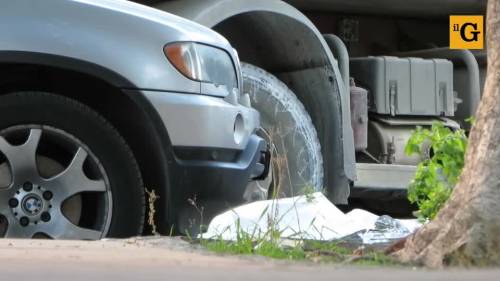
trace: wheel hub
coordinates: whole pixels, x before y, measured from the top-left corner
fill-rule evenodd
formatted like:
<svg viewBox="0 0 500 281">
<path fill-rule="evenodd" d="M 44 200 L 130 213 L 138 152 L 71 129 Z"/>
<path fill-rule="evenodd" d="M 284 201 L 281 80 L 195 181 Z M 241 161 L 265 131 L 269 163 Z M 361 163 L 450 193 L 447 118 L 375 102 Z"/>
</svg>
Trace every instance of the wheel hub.
<svg viewBox="0 0 500 281">
<path fill-rule="evenodd" d="M 37 196 L 33 194 L 30 194 L 30 195 L 23 199 L 23 209 L 25 213 L 32 216 L 36 215 L 40 212 L 44 205 L 42 200 Z"/>
<path fill-rule="evenodd" d="M 30 183 L 26 183 L 21 187 L 20 187 L 9 201 L 8 203 L 11 208 L 12 213 L 22 226 L 26 226 L 30 224 L 36 224 L 50 221 L 50 214 L 52 194 L 50 191 L 43 187 L 38 185 L 34 185 Z"/>
</svg>

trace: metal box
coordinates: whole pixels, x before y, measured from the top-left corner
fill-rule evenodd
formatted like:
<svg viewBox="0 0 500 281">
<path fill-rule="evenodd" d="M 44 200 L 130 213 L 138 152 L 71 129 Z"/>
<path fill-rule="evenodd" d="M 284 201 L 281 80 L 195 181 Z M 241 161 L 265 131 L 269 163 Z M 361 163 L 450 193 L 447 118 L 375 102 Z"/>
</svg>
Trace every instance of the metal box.
<svg viewBox="0 0 500 281">
<path fill-rule="evenodd" d="M 451 61 L 442 59 L 401 58 L 385 56 L 371 57 L 354 58 L 350 60 L 351 75 L 355 78 L 357 84 L 369 90 L 370 111 L 380 114 L 395 115 L 447 116 L 453 116 L 455 111 L 453 87 L 453 65 Z"/>
</svg>

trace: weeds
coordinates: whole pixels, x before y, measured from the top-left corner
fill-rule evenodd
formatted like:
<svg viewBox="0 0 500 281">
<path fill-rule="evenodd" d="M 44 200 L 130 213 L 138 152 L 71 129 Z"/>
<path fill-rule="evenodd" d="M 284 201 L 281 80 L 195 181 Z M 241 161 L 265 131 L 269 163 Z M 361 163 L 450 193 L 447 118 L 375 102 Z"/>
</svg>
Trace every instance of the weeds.
<svg viewBox="0 0 500 281">
<path fill-rule="evenodd" d="M 189 198 L 188 201 L 189 204 L 194 207 L 196 211 L 199 215 L 200 217 L 199 228 L 198 230 L 200 234 L 202 239 L 203 239 L 203 236 L 202 236 L 204 232 L 206 227 L 204 224 L 204 207 L 202 206 L 198 206 L 196 194 L 193 198 Z M 196 222 L 192 221 L 190 222 L 191 226 L 196 225 Z M 186 229 L 185 232 L 187 233 L 191 232 L 190 231 Z"/>
<path fill-rule="evenodd" d="M 365 266 L 400 266 L 404 265 L 397 261 L 393 258 L 384 254 L 384 253 L 377 251 L 373 251 L 366 254 L 362 255 L 356 257 L 349 261 L 353 264 Z"/>
<path fill-rule="evenodd" d="M 201 245 L 210 251 L 219 254 L 242 255 L 256 255 L 280 260 L 301 261 L 307 261 L 317 263 L 338 263 L 368 266 L 395 266 L 402 265 L 392 258 L 377 250 L 360 250 L 360 248 L 354 249 L 347 246 L 340 245 L 339 242 L 326 242 L 302 240 L 297 240 L 287 241 L 293 245 L 286 245 L 265 240 L 258 242 L 254 241 L 249 235 L 246 234 L 241 236 L 239 240 L 235 241 L 226 241 L 222 239 L 208 240 L 201 241 Z"/>
<path fill-rule="evenodd" d="M 307 202 L 311 203 L 312 202 L 314 201 L 314 195 L 315 191 L 313 187 L 311 186 L 307 186 L 303 188 L 303 193 L 306 198 Z"/>
<path fill-rule="evenodd" d="M 427 159 L 423 161 L 418 165 L 415 177 L 410 184 L 408 190 L 408 197 L 409 201 L 418 205 L 419 209 L 417 215 L 421 221 L 433 219 L 450 196 L 453 188 L 457 182 L 462 169 L 464 165 L 464 157 L 467 144 L 467 138 L 463 130 L 459 130 L 453 131 L 439 122 L 432 124 L 431 130 L 419 128 L 415 131 L 408 141 L 405 150 L 408 155 L 415 154 L 429 154 Z M 430 152 L 425 152 L 424 148 L 430 144 Z"/>
<path fill-rule="evenodd" d="M 156 194 L 154 188 L 150 191 L 146 188 L 145 187 L 145 191 L 148 196 L 148 224 L 151 228 L 152 234 L 156 236 L 160 235 L 157 231 L 157 227 L 155 221 L 155 214 L 156 212 L 155 203 L 160 197 Z"/>
</svg>

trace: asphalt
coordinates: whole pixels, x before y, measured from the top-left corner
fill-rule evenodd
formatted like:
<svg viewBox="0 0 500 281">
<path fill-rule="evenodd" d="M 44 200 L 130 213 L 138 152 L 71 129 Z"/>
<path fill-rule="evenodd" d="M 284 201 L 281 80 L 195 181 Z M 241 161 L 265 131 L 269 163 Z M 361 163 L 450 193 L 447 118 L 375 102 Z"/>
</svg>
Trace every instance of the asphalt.
<svg viewBox="0 0 500 281">
<path fill-rule="evenodd" d="M 79 281 L 116 280 L 124 281 L 163 280 L 232 280 L 256 280 L 347 280 L 351 281 L 362 280 L 376 281 L 381 280 L 387 281 L 448 280 L 452 281 L 463 280 L 500 280 L 500 269 L 470 269 L 427 270 L 418 268 L 368 267 L 359 267 L 325 264 L 321 265 L 308 263 L 282 262 L 255 257 L 218 256 L 196 248 L 176 238 L 142 238 L 138 239 L 100 241 L 95 242 L 32 240 L 0 240 L 0 280 Z"/>
</svg>

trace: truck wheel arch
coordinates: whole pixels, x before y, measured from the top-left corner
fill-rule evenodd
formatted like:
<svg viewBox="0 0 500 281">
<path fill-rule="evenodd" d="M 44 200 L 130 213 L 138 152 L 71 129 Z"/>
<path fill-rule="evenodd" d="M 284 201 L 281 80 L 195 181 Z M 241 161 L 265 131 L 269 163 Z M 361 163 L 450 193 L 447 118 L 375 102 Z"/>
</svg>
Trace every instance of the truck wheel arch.
<svg viewBox="0 0 500 281">
<path fill-rule="evenodd" d="M 258 66 L 280 78 L 297 96 L 305 106 L 311 117 L 318 133 L 324 155 L 325 187 L 334 203 L 347 204 L 348 184 L 355 179 L 355 166 L 353 136 L 350 121 L 349 95 L 348 88 L 343 84 L 337 62 L 320 32 L 316 28 L 300 11 L 281 1 L 257 0 L 210 0 L 202 1 L 184 0 L 182 1 L 169 1 L 158 4 L 156 8 L 187 18 L 214 29 L 226 37 L 239 53 L 241 60 Z"/>
</svg>

